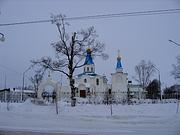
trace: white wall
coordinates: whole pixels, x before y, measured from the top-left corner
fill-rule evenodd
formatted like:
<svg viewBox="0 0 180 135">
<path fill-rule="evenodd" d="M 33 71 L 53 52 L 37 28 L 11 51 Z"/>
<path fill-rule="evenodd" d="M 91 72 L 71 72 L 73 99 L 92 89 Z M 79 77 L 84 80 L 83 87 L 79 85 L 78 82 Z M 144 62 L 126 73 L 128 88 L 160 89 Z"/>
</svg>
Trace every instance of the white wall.
<svg viewBox="0 0 180 135">
<path fill-rule="evenodd" d="M 118 98 L 119 98 L 123 99 L 127 97 L 127 90 L 128 82 L 127 75 L 129 74 L 121 72 L 116 72 L 118 73 L 113 73 L 112 76 L 112 92 L 116 93 L 115 97 L 116 96 Z"/>
</svg>

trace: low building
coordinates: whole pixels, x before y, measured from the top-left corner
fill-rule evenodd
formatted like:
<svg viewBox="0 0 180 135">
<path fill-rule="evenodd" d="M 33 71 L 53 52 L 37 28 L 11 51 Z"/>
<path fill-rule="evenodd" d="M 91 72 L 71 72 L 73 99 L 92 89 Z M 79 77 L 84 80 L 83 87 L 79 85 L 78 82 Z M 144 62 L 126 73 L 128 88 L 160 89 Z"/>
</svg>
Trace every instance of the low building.
<svg viewBox="0 0 180 135">
<path fill-rule="evenodd" d="M 24 101 L 28 98 L 36 97 L 35 96 L 35 91 L 33 90 L 23 90 L 23 91 L 18 89 L 12 88 L 13 89 L 7 88 L 9 89 L 4 89 L 0 90 L 0 101 L 3 102 L 20 102 Z"/>
</svg>

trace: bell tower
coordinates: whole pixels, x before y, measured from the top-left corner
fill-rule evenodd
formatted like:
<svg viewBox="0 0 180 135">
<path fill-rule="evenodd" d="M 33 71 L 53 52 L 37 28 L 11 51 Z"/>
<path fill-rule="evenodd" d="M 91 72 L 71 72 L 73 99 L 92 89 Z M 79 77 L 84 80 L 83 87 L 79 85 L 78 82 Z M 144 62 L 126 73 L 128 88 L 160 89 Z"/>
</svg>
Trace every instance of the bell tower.
<svg viewBox="0 0 180 135">
<path fill-rule="evenodd" d="M 91 55 L 92 51 L 89 47 L 86 51 L 87 54 L 86 57 L 84 64 L 85 65 L 84 68 L 84 73 L 95 73 L 95 66 Z"/>
<path fill-rule="evenodd" d="M 112 92 L 115 92 L 116 94 L 115 98 L 122 100 L 125 100 L 127 97 L 127 91 L 128 81 L 128 77 L 127 79 L 128 74 L 123 72 L 123 69 L 121 61 L 120 51 L 118 49 L 118 53 L 116 67 L 116 72 L 111 74 L 112 76 Z"/>
</svg>

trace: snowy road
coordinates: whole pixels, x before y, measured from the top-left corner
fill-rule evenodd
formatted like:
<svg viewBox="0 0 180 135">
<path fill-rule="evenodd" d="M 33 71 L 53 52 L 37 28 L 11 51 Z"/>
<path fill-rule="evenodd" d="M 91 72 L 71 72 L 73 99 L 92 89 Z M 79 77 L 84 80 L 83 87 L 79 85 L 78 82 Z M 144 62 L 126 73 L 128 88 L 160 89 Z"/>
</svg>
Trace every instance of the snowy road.
<svg viewBox="0 0 180 135">
<path fill-rule="evenodd" d="M 4 130 L 8 131 L 8 135 L 10 135 L 14 130 L 15 134 L 18 131 L 26 131 L 27 135 L 32 132 L 44 133 L 52 135 L 61 134 L 73 134 L 104 135 L 180 135 L 180 113 L 176 114 L 176 103 L 166 104 L 152 104 L 130 105 L 113 105 L 113 116 L 110 116 L 110 107 L 105 105 L 79 105 L 75 107 L 71 107 L 67 104 L 59 104 L 59 115 L 56 115 L 55 110 L 55 106 L 38 106 L 27 102 L 23 104 L 10 104 L 9 111 L 6 110 L 7 104 L 0 103 L 0 133 Z"/>
<path fill-rule="evenodd" d="M 154 129 L 154 133 L 151 128 L 148 132 L 148 130 L 144 130 L 128 131 L 130 130 L 124 131 L 123 130 L 120 132 L 107 132 L 101 133 L 103 132 L 86 133 L 78 133 L 80 132 L 72 133 L 59 133 L 61 132 L 55 133 L 48 132 L 38 131 L 39 132 L 35 131 L 18 131 L 14 130 L 10 131 L 6 130 L 0 130 L 0 135 L 137 135 L 135 134 L 142 135 L 154 135 L 158 134 L 157 135 L 161 133 L 162 132 L 156 131 Z M 165 134 L 163 135 L 179 135 L 178 132 L 176 132 L 172 130 L 167 130 Z"/>
<path fill-rule="evenodd" d="M 25 131 L 12 131 L 0 130 L 0 135 L 86 135 L 84 134 L 80 134 L 66 133 L 51 133 L 39 132 Z"/>
</svg>

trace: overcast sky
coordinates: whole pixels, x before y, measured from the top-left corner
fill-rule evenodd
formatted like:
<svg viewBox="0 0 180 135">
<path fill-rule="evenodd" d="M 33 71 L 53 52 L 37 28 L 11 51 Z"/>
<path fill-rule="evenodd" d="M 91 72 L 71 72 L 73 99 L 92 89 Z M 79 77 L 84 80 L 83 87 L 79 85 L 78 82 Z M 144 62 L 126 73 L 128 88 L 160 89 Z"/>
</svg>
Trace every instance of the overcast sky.
<svg viewBox="0 0 180 135">
<path fill-rule="evenodd" d="M 170 74 L 172 68 L 172 64 L 177 63 L 175 58 L 180 52 L 180 47 L 174 45 L 167 40 L 171 39 L 179 43 L 180 43 L 180 13 L 175 14 L 153 15 L 115 18 L 92 20 L 86 20 L 70 21 L 71 26 L 68 28 L 71 30 L 77 30 L 91 26 L 94 26 L 99 36 L 99 40 L 106 44 L 106 48 L 105 52 L 109 54 L 109 58 L 106 62 L 99 58 L 95 59 L 96 69 L 96 73 L 108 75 L 107 76 L 110 81 L 110 74 L 115 72 L 117 50 L 120 49 L 124 71 L 128 73 L 130 80 L 135 75 L 134 68 L 142 59 L 147 60 L 151 60 L 161 72 L 161 79 L 163 87 L 171 85 L 176 82 Z M 180 4 L 179 0 L 111 0 L 107 1 L 99 0 L 46 0 L 0 0 L 0 24 L 5 23 L 50 19 L 50 13 L 57 14 L 61 13 L 66 15 L 67 17 L 84 16 L 102 14 L 120 13 L 129 12 L 166 9 L 180 8 Z M 22 74 L 30 64 L 30 60 L 40 58 L 43 56 L 54 56 L 54 52 L 50 45 L 50 43 L 58 40 L 58 33 L 55 25 L 48 23 L 37 24 L 21 25 L 0 27 L 0 32 L 4 34 L 6 39 L 5 42 L 0 42 L 0 88 L 4 88 L 5 73 L 7 80 L 7 87 L 14 87 L 22 84 Z M 31 76 L 31 74 L 27 72 L 27 76 Z M 157 78 L 157 74 L 155 74 L 153 78 Z"/>
</svg>

